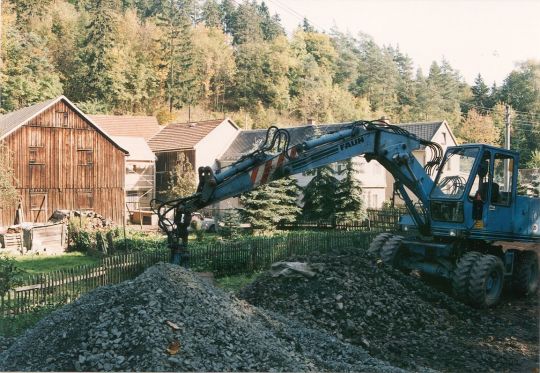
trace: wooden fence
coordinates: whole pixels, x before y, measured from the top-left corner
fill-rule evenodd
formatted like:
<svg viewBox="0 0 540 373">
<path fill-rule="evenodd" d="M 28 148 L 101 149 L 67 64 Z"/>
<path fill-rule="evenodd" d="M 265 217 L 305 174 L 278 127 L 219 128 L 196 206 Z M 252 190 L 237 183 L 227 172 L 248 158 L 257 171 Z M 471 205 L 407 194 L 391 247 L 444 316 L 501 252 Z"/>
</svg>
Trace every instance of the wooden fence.
<svg viewBox="0 0 540 373">
<path fill-rule="evenodd" d="M 386 210 L 368 209 L 366 219 L 361 221 L 340 221 L 335 219 L 331 220 L 307 221 L 301 220 L 291 223 L 280 222 L 277 228 L 281 230 L 305 230 L 320 231 L 329 230 L 362 231 L 384 231 L 397 229 L 400 217 L 407 212 L 402 209 Z"/>
<path fill-rule="evenodd" d="M 217 276 L 241 274 L 267 269 L 272 263 L 286 258 L 292 255 L 302 255 L 314 252 L 324 252 L 335 247 L 353 247 L 366 248 L 376 234 L 361 232 L 330 232 L 297 232 L 271 237 L 252 237 L 229 242 L 218 242 L 210 244 L 199 244 L 195 242 L 190 245 L 190 255 L 188 266 L 195 271 L 211 271 Z M 26 313 L 40 307 L 58 305 L 71 302 L 81 295 L 100 286 L 118 283 L 135 277 L 157 262 L 167 262 L 169 258 L 169 251 L 160 249 L 150 252 L 131 253 L 103 258 L 99 264 L 94 266 L 83 266 L 25 278 L 23 284 L 7 292 L 0 300 L 0 316 L 6 316 Z"/>
</svg>

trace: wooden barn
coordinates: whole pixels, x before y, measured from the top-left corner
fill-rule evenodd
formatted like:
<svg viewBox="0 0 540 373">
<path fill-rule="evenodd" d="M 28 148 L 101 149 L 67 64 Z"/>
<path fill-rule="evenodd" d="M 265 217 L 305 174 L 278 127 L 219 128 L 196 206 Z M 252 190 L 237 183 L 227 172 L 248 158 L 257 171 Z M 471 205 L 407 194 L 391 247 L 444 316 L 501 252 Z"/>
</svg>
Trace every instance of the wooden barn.
<svg viewBox="0 0 540 373">
<path fill-rule="evenodd" d="M 7 147 L 13 156 L 14 183 L 21 196 L 19 206 L 22 210 L 25 222 L 46 222 L 53 211 L 58 209 L 79 210 L 92 210 L 118 223 L 122 221 L 125 209 L 124 185 L 125 159 L 127 152 L 63 95 L 56 98 L 0 116 L 0 139 Z M 16 216 L 17 206 L 0 210 L 0 227 L 13 224 Z"/>
</svg>

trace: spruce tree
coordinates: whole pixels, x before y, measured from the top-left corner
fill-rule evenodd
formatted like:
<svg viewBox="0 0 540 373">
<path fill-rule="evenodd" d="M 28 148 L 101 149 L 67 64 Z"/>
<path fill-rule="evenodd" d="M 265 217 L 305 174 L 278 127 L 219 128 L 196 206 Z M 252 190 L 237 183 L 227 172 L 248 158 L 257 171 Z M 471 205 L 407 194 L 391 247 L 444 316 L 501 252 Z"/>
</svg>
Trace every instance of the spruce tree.
<svg viewBox="0 0 540 373">
<path fill-rule="evenodd" d="M 193 12 L 193 2 L 189 0 L 177 1 L 179 0 L 170 0 L 163 4 L 163 10 L 158 16 L 158 24 L 163 31 L 163 36 L 160 41 L 162 52 L 162 62 L 160 66 L 166 73 L 165 89 L 170 113 L 175 108 L 180 108 L 186 105 L 191 105 L 195 103 L 200 96 L 196 74 L 195 73 L 196 69 L 193 48 L 191 24 L 191 16 Z"/>
<path fill-rule="evenodd" d="M 478 108 L 476 108 L 479 113 L 483 115 L 487 113 L 486 109 L 489 105 L 490 101 L 489 88 L 485 83 L 480 73 L 479 73 L 475 80 L 475 84 L 471 87 L 471 91 L 473 95 L 473 104 Z"/>
<path fill-rule="evenodd" d="M 335 216 L 337 220 L 344 221 L 358 221 L 362 220 L 366 217 L 366 213 L 362 196 L 362 190 L 360 181 L 356 177 L 357 170 L 353 161 L 349 159 L 344 170 L 345 176 L 340 182 L 336 191 L 336 197 Z"/>
<path fill-rule="evenodd" d="M 114 105 L 117 94 L 115 87 L 118 82 L 117 76 L 114 75 L 114 66 L 117 62 L 116 58 L 113 52 L 116 43 L 116 39 L 118 24 L 118 17 L 119 3 L 115 0 L 97 0 L 88 3 L 89 22 L 86 26 L 87 31 L 83 42 L 81 58 L 84 67 L 80 71 L 80 80 L 85 82 L 81 90 L 81 97 L 84 101 L 93 100 L 99 100 Z"/>
<path fill-rule="evenodd" d="M 304 195 L 302 201 L 303 205 L 302 216 L 305 220 L 329 220 L 333 218 L 335 213 L 335 204 L 336 202 L 335 195 L 339 182 L 334 176 L 330 166 L 324 166 L 315 170 L 315 175 L 311 181 L 303 188 Z"/>
<path fill-rule="evenodd" d="M 273 230 L 280 221 L 289 222 L 294 222 L 299 214 L 301 209 L 297 206 L 297 198 L 299 193 L 299 189 L 294 178 L 289 177 L 271 182 L 241 196 L 240 200 L 245 209 L 244 212 L 245 220 L 256 230 L 268 231 Z"/>
</svg>

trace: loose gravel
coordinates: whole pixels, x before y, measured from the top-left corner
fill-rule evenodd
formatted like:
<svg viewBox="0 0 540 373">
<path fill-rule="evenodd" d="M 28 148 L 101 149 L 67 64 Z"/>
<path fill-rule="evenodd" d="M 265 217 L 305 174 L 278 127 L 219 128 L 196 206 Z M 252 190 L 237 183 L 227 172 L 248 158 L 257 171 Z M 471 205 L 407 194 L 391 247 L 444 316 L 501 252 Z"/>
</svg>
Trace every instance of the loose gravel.
<svg viewBox="0 0 540 373">
<path fill-rule="evenodd" d="M 302 322 L 281 316 L 272 311 L 261 310 L 215 287 L 182 268 L 166 264 L 157 264 L 134 280 L 97 289 L 47 316 L 32 329 L 27 331 L 0 355 L 0 371 L 347 371 L 398 372 L 402 370 L 379 359 L 371 357 L 363 347 L 349 343 L 326 331 L 307 327 Z"/>
<path fill-rule="evenodd" d="M 538 298 L 520 300 L 523 310 L 507 304 L 515 299 L 504 297 L 502 305 L 489 310 L 477 310 L 464 305 L 447 294 L 425 283 L 417 277 L 404 274 L 368 257 L 364 250 L 337 250 L 328 254 L 317 254 L 306 257 L 293 257 L 290 261 L 311 263 L 323 268 L 314 278 L 273 278 L 270 273 L 263 274 L 252 284 L 240 291 L 239 296 L 256 306 L 277 312 L 306 324 L 310 327 L 329 332 L 340 340 L 365 348 L 372 356 L 381 358 L 406 369 L 417 370 L 426 367 L 442 371 L 461 372 L 509 371 L 516 372 L 538 368 Z"/>
</svg>

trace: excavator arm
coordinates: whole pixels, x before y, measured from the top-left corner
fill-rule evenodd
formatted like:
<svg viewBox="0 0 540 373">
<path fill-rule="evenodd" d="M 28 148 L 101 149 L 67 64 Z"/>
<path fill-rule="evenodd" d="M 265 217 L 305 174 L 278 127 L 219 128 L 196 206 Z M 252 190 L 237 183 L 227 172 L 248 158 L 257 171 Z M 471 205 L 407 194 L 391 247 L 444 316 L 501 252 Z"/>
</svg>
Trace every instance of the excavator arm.
<svg viewBox="0 0 540 373">
<path fill-rule="evenodd" d="M 291 146 L 288 130 L 275 127 L 269 128 L 264 144 L 254 152 L 244 156 L 236 162 L 214 173 L 210 167 L 199 167 L 199 184 L 196 192 L 191 196 L 164 202 L 153 200 L 154 210 L 158 215 L 160 228 L 168 235 L 172 262 L 177 262 L 187 251 L 187 229 L 191 220 L 191 213 L 204 207 L 251 190 L 265 183 L 360 155 L 364 155 L 368 161 L 376 160 L 391 173 L 396 181 L 396 185 L 420 231 L 425 234 L 430 233 L 429 194 L 433 186 L 433 182 L 429 175 L 440 163 L 442 156 L 442 150 L 439 145 L 419 138 L 399 127 L 376 121 L 357 121 L 343 127 L 338 131 L 308 140 Z M 423 168 L 413 155 L 413 151 L 424 145 L 432 149 L 433 158 Z M 420 204 L 419 210 L 413 203 L 409 192 L 416 196 Z"/>
</svg>

